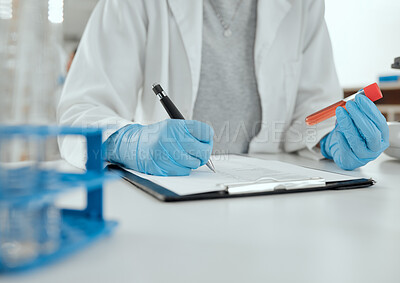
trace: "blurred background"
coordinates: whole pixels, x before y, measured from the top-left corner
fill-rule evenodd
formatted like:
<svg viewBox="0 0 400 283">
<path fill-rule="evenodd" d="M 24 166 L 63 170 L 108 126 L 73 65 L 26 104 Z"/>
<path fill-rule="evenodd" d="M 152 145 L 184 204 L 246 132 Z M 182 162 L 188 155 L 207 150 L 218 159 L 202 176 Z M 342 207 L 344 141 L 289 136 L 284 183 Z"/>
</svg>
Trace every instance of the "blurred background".
<svg viewBox="0 0 400 283">
<path fill-rule="evenodd" d="M 400 27 L 400 1 L 396 0 L 325 0 L 326 6 L 326 12 L 325 16 L 330 33 L 339 77 L 341 83 L 344 88 L 357 88 L 368 84 L 377 79 L 378 75 L 400 74 L 400 71 L 391 70 L 390 66 L 393 62 L 393 57 L 400 57 L 400 38 L 397 34 L 397 28 Z"/>
<path fill-rule="evenodd" d="M 98 0 L 64 0 L 64 33 L 65 47 L 67 52 L 72 52 L 77 45 L 83 32 L 86 25 L 88 19 Z"/>
</svg>

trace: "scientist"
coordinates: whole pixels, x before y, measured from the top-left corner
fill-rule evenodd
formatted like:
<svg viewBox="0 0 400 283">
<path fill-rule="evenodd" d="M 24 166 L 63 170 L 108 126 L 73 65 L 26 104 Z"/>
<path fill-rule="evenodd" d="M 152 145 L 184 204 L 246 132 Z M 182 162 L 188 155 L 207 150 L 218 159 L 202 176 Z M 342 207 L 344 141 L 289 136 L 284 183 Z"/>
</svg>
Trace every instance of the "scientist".
<svg viewBox="0 0 400 283">
<path fill-rule="evenodd" d="M 388 129 L 385 119 L 373 103 L 364 96 L 357 96 L 355 101 L 347 102 L 346 109 L 338 108 L 336 117 L 308 128 L 304 121 L 306 116 L 342 98 L 333 60 L 331 44 L 324 18 L 324 0 L 101 0 L 90 18 L 65 84 L 58 111 L 60 125 L 105 127 L 104 143 L 106 159 L 144 173 L 158 175 L 185 175 L 206 163 L 212 151 L 216 154 L 258 152 L 262 153 L 295 152 L 333 159 L 339 167 L 350 170 L 364 165 L 379 156 L 388 146 Z M 170 120 L 150 88 L 154 82 L 160 82 L 187 120 Z M 82 144 L 67 138 L 60 142 L 62 155 L 76 165 L 83 165 Z"/>
</svg>

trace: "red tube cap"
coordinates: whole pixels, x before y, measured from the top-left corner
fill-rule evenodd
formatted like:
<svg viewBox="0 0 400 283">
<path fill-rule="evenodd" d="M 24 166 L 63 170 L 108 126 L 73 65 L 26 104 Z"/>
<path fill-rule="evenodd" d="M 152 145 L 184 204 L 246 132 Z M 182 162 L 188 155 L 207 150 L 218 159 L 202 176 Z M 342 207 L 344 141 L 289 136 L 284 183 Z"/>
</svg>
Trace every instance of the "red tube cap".
<svg viewBox="0 0 400 283">
<path fill-rule="evenodd" d="M 375 101 L 381 99 L 383 96 L 381 91 L 377 83 L 375 83 L 368 86 L 363 89 L 365 94 L 370 100 L 374 102 Z"/>
</svg>

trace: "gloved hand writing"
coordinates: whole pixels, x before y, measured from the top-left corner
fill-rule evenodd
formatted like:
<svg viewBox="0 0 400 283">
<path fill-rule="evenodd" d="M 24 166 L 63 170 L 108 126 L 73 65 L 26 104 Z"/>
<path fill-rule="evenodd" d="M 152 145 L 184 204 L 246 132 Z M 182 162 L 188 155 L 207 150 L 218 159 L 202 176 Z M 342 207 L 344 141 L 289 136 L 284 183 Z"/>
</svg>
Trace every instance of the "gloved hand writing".
<svg viewBox="0 0 400 283">
<path fill-rule="evenodd" d="M 363 95 L 356 95 L 355 101 L 347 101 L 346 106 L 347 111 L 342 107 L 338 107 L 336 110 L 337 123 L 335 128 L 324 138 L 320 141 L 321 152 L 326 158 L 333 159 L 338 166 L 346 170 L 352 170 L 364 165 L 378 157 L 389 145 L 389 129 L 385 119 L 373 102 Z"/>
<path fill-rule="evenodd" d="M 208 125 L 199 121 L 187 120 L 165 120 L 161 122 L 145 126 L 137 124 L 133 124 L 122 128 L 108 138 L 105 143 L 106 149 L 106 159 L 111 162 L 122 164 L 125 167 L 147 174 L 166 176 L 176 176 L 189 175 L 191 169 L 195 169 L 207 163 L 211 153 L 213 145 L 213 129 Z"/>
</svg>

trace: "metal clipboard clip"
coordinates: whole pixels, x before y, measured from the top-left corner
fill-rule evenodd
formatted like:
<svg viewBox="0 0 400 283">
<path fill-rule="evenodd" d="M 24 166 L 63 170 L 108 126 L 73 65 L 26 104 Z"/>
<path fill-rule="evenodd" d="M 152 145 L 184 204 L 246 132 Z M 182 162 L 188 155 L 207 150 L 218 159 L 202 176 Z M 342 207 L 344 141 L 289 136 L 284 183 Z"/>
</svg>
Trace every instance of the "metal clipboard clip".
<svg viewBox="0 0 400 283">
<path fill-rule="evenodd" d="M 256 193 L 259 192 L 268 192 L 284 190 L 292 190 L 306 188 L 325 187 L 326 183 L 325 179 L 318 177 L 311 177 L 313 178 L 299 179 L 280 180 L 273 178 L 261 178 L 254 181 L 248 182 L 241 182 L 233 183 L 219 184 L 219 186 L 230 194 Z"/>
</svg>

